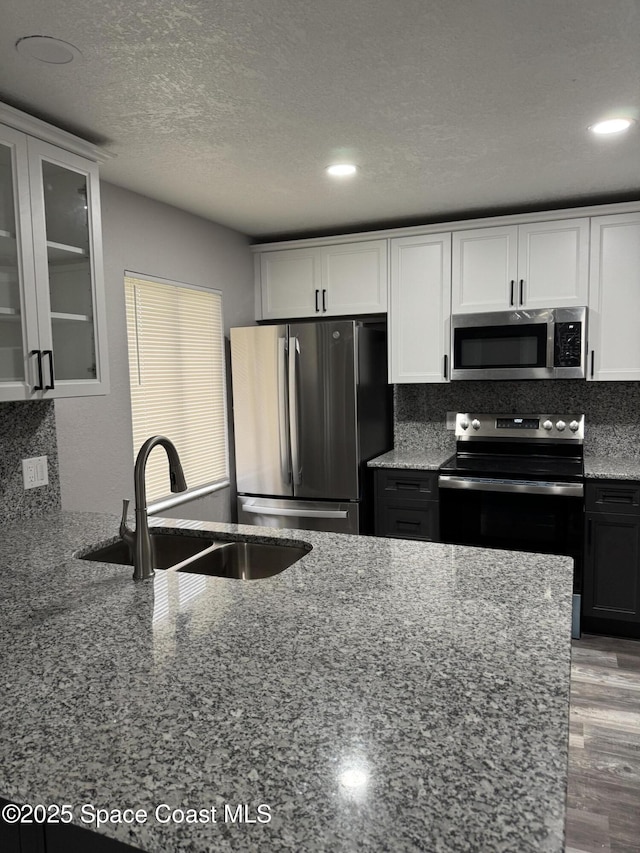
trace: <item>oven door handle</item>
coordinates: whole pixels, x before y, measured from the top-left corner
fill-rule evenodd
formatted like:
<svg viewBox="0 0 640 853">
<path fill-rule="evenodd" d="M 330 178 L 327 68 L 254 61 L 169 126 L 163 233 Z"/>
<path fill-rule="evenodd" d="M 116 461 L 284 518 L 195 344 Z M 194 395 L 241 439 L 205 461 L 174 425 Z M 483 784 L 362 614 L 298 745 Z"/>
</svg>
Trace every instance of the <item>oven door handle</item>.
<svg viewBox="0 0 640 853">
<path fill-rule="evenodd" d="M 461 477 L 452 475 L 441 475 L 439 477 L 439 487 L 449 489 L 463 489 L 494 492 L 505 492 L 527 494 L 543 494 L 559 496 L 571 496 L 582 497 L 584 493 L 583 483 L 547 482 L 522 480 L 502 481 L 493 481 L 482 478 Z"/>
</svg>

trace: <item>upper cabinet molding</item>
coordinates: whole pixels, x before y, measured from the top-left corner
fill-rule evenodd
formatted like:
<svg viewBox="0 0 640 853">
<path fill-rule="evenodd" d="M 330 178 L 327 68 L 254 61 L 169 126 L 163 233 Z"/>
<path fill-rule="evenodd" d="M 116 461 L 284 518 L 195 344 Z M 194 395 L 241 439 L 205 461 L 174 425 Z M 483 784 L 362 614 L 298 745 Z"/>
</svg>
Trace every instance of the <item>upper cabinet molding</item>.
<svg viewBox="0 0 640 853">
<path fill-rule="evenodd" d="M 97 163 L 112 159 L 115 155 L 100 148 L 96 145 L 3 103 L 0 103 L 0 123 L 33 137 L 49 143 Z"/>
<path fill-rule="evenodd" d="M 513 225 L 533 224 L 586 217 L 640 212 L 640 198 L 638 201 L 613 204 L 596 205 L 509 215 L 472 218 L 461 220 L 445 220 L 428 224 L 397 228 L 390 228 L 372 231 L 363 230 L 359 232 L 316 238 L 305 238 L 285 241 L 253 244 L 250 248 L 252 252 L 260 253 L 269 251 L 341 244 L 371 240 L 409 236 L 420 236 L 445 232 Z"/>
</svg>

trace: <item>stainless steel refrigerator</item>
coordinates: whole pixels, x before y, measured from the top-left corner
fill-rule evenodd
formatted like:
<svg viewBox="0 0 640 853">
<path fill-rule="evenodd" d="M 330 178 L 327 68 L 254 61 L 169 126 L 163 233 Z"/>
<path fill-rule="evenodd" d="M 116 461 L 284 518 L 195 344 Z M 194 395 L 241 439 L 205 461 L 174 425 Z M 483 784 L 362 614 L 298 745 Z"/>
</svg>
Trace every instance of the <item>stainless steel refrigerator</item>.
<svg viewBox="0 0 640 853">
<path fill-rule="evenodd" d="M 344 320 L 317 321 L 235 328 L 230 330 L 234 431 L 239 523 L 341 532 L 372 532 L 373 500 L 370 475 L 365 462 L 392 447 L 392 393 L 387 381 L 386 327 L 383 322 Z"/>
</svg>

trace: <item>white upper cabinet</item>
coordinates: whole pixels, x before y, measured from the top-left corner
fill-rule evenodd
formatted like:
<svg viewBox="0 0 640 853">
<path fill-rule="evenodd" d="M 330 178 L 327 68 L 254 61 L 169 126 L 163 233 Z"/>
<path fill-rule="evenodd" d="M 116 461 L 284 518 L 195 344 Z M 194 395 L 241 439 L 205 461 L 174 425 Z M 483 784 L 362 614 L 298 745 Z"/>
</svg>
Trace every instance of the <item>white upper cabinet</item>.
<svg viewBox="0 0 640 853">
<path fill-rule="evenodd" d="M 451 272 L 451 233 L 398 238 L 390 240 L 391 265 L 389 316 L 389 381 L 393 383 L 447 382 L 449 374 Z"/>
<path fill-rule="evenodd" d="M 517 225 L 497 228 L 481 228 L 453 233 L 452 282 L 452 314 L 499 311 L 505 310 L 513 303 L 515 283 L 517 276 Z"/>
<path fill-rule="evenodd" d="M 97 165 L 89 160 L 18 131 L 0 125 L 0 400 L 45 399 L 66 396 L 105 394 L 109 391 L 106 352 L 106 333 L 100 228 L 100 209 Z"/>
<path fill-rule="evenodd" d="M 591 272 L 588 329 L 589 354 L 588 365 L 588 378 L 596 380 L 640 380 L 640 212 L 596 217 L 592 218 L 591 245 Z"/>
<path fill-rule="evenodd" d="M 329 316 L 387 312 L 387 240 L 379 240 L 331 246 L 322 248 L 322 275 L 323 291 L 321 303 L 322 311 Z"/>
<path fill-rule="evenodd" d="M 453 314 L 504 311 L 513 308 L 531 309 L 587 305 L 588 295 L 589 242 L 589 218 L 580 218 L 492 228 L 483 228 L 453 232 L 452 310 Z"/>
<path fill-rule="evenodd" d="M 381 313 L 387 311 L 387 240 L 376 240 L 317 247 L 260 252 L 256 269 L 263 313 L 256 319 L 273 320 L 297 318 Z"/>
<path fill-rule="evenodd" d="M 321 289 L 320 278 L 321 265 L 320 252 L 318 248 L 266 252 L 259 255 L 259 270 L 261 286 L 262 316 L 256 319 L 285 319 L 311 315 L 318 310 Z"/>
</svg>

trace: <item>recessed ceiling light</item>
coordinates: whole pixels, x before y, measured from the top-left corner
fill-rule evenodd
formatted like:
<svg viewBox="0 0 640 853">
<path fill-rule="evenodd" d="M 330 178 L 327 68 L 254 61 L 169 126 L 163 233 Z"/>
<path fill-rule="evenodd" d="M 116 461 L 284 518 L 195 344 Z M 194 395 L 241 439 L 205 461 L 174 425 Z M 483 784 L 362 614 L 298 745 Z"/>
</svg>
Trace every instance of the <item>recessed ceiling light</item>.
<svg viewBox="0 0 640 853">
<path fill-rule="evenodd" d="M 326 171 L 329 175 L 334 176 L 340 177 L 352 175 L 357 171 L 357 167 L 352 164 L 348 164 L 335 164 L 327 167 Z"/>
<path fill-rule="evenodd" d="M 625 118 L 616 118 L 599 122 L 593 125 L 591 125 L 589 129 L 594 133 L 599 134 L 609 134 L 618 133 L 627 130 L 632 125 L 633 121 Z"/>
<path fill-rule="evenodd" d="M 61 65 L 68 64 L 82 57 L 80 50 L 72 44 L 50 36 L 34 35 L 20 38 L 15 44 L 16 51 L 27 58 L 48 64 Z"/>
</svg>

